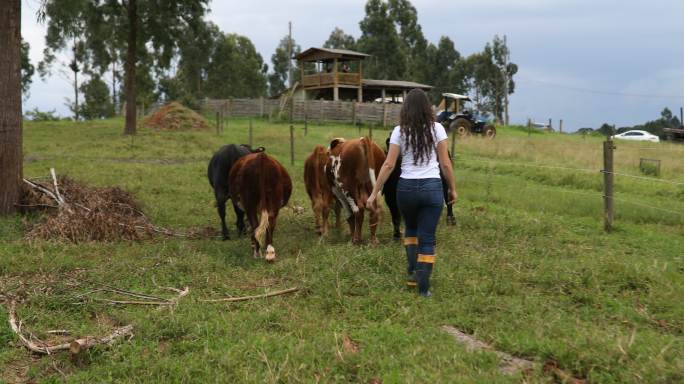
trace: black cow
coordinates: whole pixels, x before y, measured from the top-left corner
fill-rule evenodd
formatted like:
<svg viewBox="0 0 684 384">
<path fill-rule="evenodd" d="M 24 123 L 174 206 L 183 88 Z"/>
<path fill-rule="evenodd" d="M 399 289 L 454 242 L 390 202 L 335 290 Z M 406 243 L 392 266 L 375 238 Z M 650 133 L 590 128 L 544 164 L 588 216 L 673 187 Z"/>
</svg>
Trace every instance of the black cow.
<svg viewBox="0 0 684 384">
<path fill-rule="evenodd" d="M 222 147 L 214 154 L 209 163 L 207 174 L 210 184 L 214 190 L 218 213 L 221 220 L 221 228 L 224 241 L 230 238 L 225 222 L 226 206 L 226 202 L 231 196 L 229 182 L 229 175 L 232 167 L 238 159 L 250 153 L 262 152 L 265 150 L 262 146 L 254 149 L 247 145 L 243 144 L 240 145 L 230 144 Z M 237 202 L 231 199 L 237 219 L 236 225 L 239 234 L 245 234 L 244 213 L 238 206 Z"/>
<path fill-rule="evenodd" d="M 396 197 L 397 186 L 401 173 L 401 157 L 400 155 L 393 171 L 388 178 L 383 187 L 383 192 L 386 203 L 391 213 L 393 228 L 394 228 L 393 237 L 397 239 L 401 238 L 400 226 L 401 222 L 401 214 L 398 207 Z M 447 204 L 447 225 L 455 225 L 456 221 L 453 212 L 453 204 Z M 442 183 L 445 203 L 449 198 L 449 187 L 448 182 L 442 174 L 441 167 L 440 170 L 440 175 Z M 388 151 L 390 138 L 386 138 L 386 147 L 385 154 Z M 449 154 L 449 158 L 451 158 L 451 154 Z"/>
</svg>

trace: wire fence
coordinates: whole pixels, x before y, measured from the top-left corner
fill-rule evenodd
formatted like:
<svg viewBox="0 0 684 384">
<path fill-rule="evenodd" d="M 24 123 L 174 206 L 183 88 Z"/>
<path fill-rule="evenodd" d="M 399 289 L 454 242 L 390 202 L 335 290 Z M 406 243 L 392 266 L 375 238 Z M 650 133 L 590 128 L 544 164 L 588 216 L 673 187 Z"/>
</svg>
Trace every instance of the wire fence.
<svg viewBox="0 0 684 384">
<path fill-rule="evenodd" d="M 576 172 L 589 173 L 607 173 L 625 177 L 630 177 L 638 180 L 667 183 L 673 185 L 684 185 L 684 183 L 673 181 L 616 172 L 608 172 L 604 170 L 550 165 L 546 165 L 504 161 L 489 159 L 467 157 L 467 161 L 475 161 L 485 163 L 491 163 L 505 165 L 509 166 L 528 167 L 544 169 L 551 169 Z M 517 189 L 546 191 L 592 198 L 603 199 L 606 197 L 603 193 L 594 193 L 575 191 L 564 188 L 558 188 L 527 184 Z M 660 207 L 631 200 L 618 197 L 612 196 L 613 200 L 632 205 L 677 215 L 684 217 L 684 212 L 678 210 Z M 491 180 L 491 176 L 487 179 L 469 177 L 465 182 L 469 183 L 473 182 L 479 184 L 487 185 L 489 184 L 510 187 L 510 184 Z"/>
<path fill-rule="evenodd" d="M 606 197 L 606 196 L 601 193 L 594 193 L 575 191 L 566 189 L 540 186 L 538 185 L 530 185 L 528 184 L 524 186 L 518 186 L 518 189 L 526 190 L 545 191 L 564 194 L 587 197 L 594 199 L 601 200 Z M 668 213 L 684 217 L 684 212 L 660 207 L 652 205 L 641 203 L 631 200 L 620 198 L 613 196 L 612 199 L 620 202 Z M 496 185 L 510 188 L 510 184 L 489 180 L 491 179 L 481 179 L 469 177 L 465 183 L 474 183 L 484 185 Z"/>
<path fill-rule="evenodd" d="M 637 179 L 670 184 L 675 185 L 684 186 L 684 182 L 642 176 L 616 172 L 610 172 L 600 169 L 580 168 L 555 165 L 544 165 L 527 163 L 513 162 L 466 156 L 460 155 L 456 155 L 457 159 L 459 157 L 466 159 L 471 162 L 476 162 L 498 164 L 508 166 L 515 166 L 535 168 L 563 170 L 590 173 L 607 173 L 615 175 Z"/>
</svg>

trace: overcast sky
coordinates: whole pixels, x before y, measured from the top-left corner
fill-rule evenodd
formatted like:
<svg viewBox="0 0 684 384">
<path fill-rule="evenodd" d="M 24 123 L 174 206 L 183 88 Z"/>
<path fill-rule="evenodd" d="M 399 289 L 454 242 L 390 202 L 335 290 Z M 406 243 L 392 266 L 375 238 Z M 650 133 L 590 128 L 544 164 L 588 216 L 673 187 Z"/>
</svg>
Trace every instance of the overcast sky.
<svg viewBox="0 0 684 384">
<path fill-rule="evenodd" d="M 605 121 L 618 126 L 631 125 L 655 119 L 666 106 L 679 114 L 679 107 L 684 105 L 684 22 L 684 0 L 482 0 L 472 1 L 444 0 L 413 0 L 426 38 L 435 44 L 443 34 L 450 37 L 463 56 L 479 51 L 496 34 L 507 35 L 512 61 L 519 65 L 515 92 L 510 99 L 511 121 L 523 124 L 528 117 L 540 121 L 564 119 L 564 126 L 572 131 L 582 127 L 597 127 Z M 267 63 L 279 40 L 287 34 L 288 20 L 293 22 L 293 37 L 302 49 L 322 45 L 334 28 L 339 27 L 356 38 L 360 36 L 359 21 L 363 18 L 365 0 L 270 0 L 254 1 L 214 0 L 208 17 L 224 31 L 244 35 L 251 39 Z M 36 73 L 24 110 L 36 107 L 42 110 L 56 109 L 60 115 L 68 115 L 63 99 L 73 96 L 69 84 L 57 74 L 43 83 Z M 31 60 L 35 65 L 42 57 L 45 28 L 37 23 L 35 16 L 38 0 L 23 0 L 23 36 L 31 44 Z"/>
</svg>

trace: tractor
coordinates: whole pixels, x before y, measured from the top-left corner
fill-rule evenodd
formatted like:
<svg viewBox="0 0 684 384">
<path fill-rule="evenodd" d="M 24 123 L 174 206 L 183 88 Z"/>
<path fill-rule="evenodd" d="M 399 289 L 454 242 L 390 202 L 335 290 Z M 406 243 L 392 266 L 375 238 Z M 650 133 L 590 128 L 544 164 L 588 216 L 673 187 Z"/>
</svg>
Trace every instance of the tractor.
<svg viewBox="0 0 684 384">
<path fill-rule="evenodd" d="M 461 137 L 466 137 L 472 134 L 480 134 L 490 139 L 495 137 L 496 133 L 495 127 L 484 120 L 475 115 L 470 110 L 464 109 L 461 113 L 460 108 L 461 101 L 470 103 L 471 99 L 467 96 L 451 93 L 443 93 L 441 102 L 438 108 L 442 111 L 438 114 L 436 121 L 445 126 L 447 133 L 455 132 Z"/>
</svg>

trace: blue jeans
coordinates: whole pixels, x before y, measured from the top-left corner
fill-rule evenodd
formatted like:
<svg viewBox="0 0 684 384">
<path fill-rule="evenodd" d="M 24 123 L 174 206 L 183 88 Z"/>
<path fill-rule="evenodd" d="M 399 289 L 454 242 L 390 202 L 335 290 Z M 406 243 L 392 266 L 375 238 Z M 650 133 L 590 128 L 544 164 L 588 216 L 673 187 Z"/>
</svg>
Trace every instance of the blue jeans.
<svg viewBox="0 0 684 384">
<path fill-rule="evenodd" d="M 406 179 L 400 178 L 397 187 L 397 204 L 405 222 L 405 237 L 418 237 L 418 254 L 431 255 L 435 255 L 435 247 L 436 241 L 435 234 L 444 203 L 444 197 L 441 179 L 437 178 L 423 179 Z"/>
</svg>

